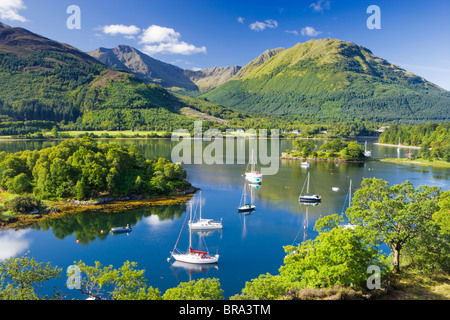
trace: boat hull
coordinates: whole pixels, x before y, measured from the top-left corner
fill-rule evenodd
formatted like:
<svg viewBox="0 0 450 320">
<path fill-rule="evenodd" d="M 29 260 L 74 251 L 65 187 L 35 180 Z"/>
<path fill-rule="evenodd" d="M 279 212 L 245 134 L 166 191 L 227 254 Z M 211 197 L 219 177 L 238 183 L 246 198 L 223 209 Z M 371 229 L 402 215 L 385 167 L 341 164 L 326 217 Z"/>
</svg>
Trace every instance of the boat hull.
<svg viewBox="0 0 450 320">
<path fill-rule="evenodd" d="M 261 184 L 263 179 L 263 175 L 258 173 L 252 172 L 249 172 L 245 173 L 245 179 L 251 183 L 254 184 Z"/>
<path fill-rule="evenodd" d="M 253 205 L 249 206 L 243 206 L 238 208 L 238 211 L 241 212 L 248 212 L 253 211 L 255 210 L 255 206 Z"/>
<path fill-rule="evenodd" d="M 195 224 L 195 223 L 191 225 L 188 227 L 192 230 L 214 230 L 223 229 L 222 223 L 221 225 L 220 223 L 214 224 Z"/>
<path fill-rule="evenodd" d="M 300 196 L 299 199 L 300 202 L 312 203 L 321 202 L 321 198 L 319 197 L 312 197 L 304 196 Z"/>
<path fill-rule="evenodd" d="M 130 228 L 112 228 L 111 231 L 113 233 L 128 233 L 132 231 L 132 229 Z"/>
<path fill-rule="evenodd" d="M 188 253 L 186 254 L 172 254 L 172 255 L 176 261 L 193 264 L 212 264 L 217 263 L 219 259 L 219 255 L 217 254 L 213 256 L 209 256 L 203 257 L 199 254 L 196 254 Z"/>
</svg>

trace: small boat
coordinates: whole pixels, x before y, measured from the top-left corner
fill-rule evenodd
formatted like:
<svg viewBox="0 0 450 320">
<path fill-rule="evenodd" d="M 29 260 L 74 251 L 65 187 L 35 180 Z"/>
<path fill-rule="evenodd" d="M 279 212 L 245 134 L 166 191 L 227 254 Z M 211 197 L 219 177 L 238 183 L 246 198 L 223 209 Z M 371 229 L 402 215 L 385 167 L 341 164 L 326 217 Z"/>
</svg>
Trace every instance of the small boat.
<svg viewBox="0 0 450 320">
<path fill-rule="evenodd" d="M 192 247 L 192 229 L 189 229 L 189 250 L 185 253 L 181 253 L 175 252 L 178 243 L 178 239 L 175 245 L 174 249 L 171 253 L 171 257 L 174 257 L 175 260 L 181 262 L 195 264 L 210 264 L 217 263 L 219 259 L 219 255 L 217 254 L 212 256 L 206 251 L 194 250 Z M 190 220 L 192 220 L 192 202 L 190 208 Z M 166 259 L 170 262 L 170 257 Z M 180 233 L 181 236 L 181 230 Z"/>
<path fill-rule="evenodd" d="M 370 150 L 367 150 L 367 141 L 365 141 L 365 147 L 364 156 L 367 157 L 371 157 L 371 155 L 372 155 Z"/>
<path fill-rule="evenodd" d="M 301 162 L 301 167 L 305 168 L 309 168 L 310 167 L 310 163 L 307 161 L 303 162 Z"/>
<path fill-rule="evenodd" d="M 338 187 L 332 187 L 332 191 L 338 192 L 339 190 L 340 192 L 340 188 Z"/>
<path fill-rule="evenodd" d="M 310 195 L 309 192 L 309 186 L 310 176 L 310 172 L 308 172 L 307 180 L 306 181 L 307 185 L 307 189 L 306 194 L 303 194 L 303 192 L 305 185 L 303 186 L 302 191 L 299 197 L 299 201 L 302 202 L 320 202 L 321 200 L 321 196 L 314 194 L 315 195 Z"/>
<path fill-rule="evenodd" d="M 248 203 L 247 198 L 247 190 L 248 188 L 247 183 L 244 183 L 244 187 L 243 192 L 241 197 L 241 201 L 239 206 L 238 209 L 239 212 L 249 212 L 254 211 L 256 207 L 253 202 L 253 193 L 251 187 L 250 190 L 250 200 Z"/>
<path fill-rule="evenodd" d="M 124 226 L 120 227 L 113 227 L 111 230 L 111 232 L 116 233 L 127 233 L 132 231 L 132 229 L 129 225 L 128 223 L 124 228 Z"/>
<path fill-rule="evenodd" d="M 189 228 L 193 230 L 212 230 L 221 229 L 223 228 L 222 221 L 215 221 L 212 219 L 206 219 L 202 218 L 202 214 L 201 205 L 202 207 L 201 200 L 201 192 L 200 190 L 199 203 L 199 212 L 200 212 L 199 216 L 199 220 L 195 221 L 189 221 Z"/>
<path fill-rule="evenodd" d="M 254 159 L 253 152 L 253 148 L 249 160 L 245 173 L 245 179 L 250 182 L 248 183 L 257 184 L 261 184 L 263 179 L 263 174 L 256 170 L 256 163 Z M 250 165 L 250 171 L 248 170 Z"/>
</svg>

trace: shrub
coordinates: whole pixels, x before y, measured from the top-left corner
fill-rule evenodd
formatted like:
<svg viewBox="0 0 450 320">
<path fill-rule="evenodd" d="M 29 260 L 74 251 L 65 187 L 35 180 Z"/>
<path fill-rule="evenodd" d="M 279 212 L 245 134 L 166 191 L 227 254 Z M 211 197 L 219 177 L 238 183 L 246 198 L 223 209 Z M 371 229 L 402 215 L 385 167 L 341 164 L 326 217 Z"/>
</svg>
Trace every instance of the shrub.
<svg viewBox="0 0 450 320">
<path fill-rule="evenodd" d="M 5 203 L 5 206 L 7 210 L 12 211 L 18 213 L 28 213 L 32 211 L 36 208 L 37 209 L 41 206 L 41 202 L 32 196 L 18 196 L 13 199 Z"/>
</svg>

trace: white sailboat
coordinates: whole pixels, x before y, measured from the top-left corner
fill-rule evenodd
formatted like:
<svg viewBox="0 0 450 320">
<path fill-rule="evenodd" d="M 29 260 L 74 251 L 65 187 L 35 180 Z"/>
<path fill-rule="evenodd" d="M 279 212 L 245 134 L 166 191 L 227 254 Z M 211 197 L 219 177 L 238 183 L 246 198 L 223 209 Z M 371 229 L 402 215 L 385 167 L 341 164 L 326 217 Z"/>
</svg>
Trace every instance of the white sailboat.
<svg viewBox="0 0 450 320">
<path fill-rule="evenodd" d="M 371 151 L 369 150 L 367 150 L 367 141 L 365 141 L 365 148 L 364 155 L 367 157 L 371 157 Z"/>
<path fill-rule="evenodd" d="M 245 179 L 250 183 L 257 184 L 261 184 L 263 179 L 263 174 L 256 170 L 256 164 L 253 153 L 253 149 L 252 148 L 250 159 L 249 157 L 249 162 L 248 162 L 245 174 Z M 250 169 L 249 171 L 249 167 L 250 165 Z"/>
<path fill-rule="evenodd" d="M 175 260 L 181 262 L 195 264 L 210 264 L 217 263 L 219 259 L 219 254 L 212 256 L 206 251 L 194 250 L 192 247 L 192 228 L 189 231 L 189 247 L 188 252 L 182 253 L 175 252 L 178 241 L 176 242 L 174 250 L 171 253 L 171 257 L 174 257 Z M 192 202 L 190 208 L 190 220 L 192 220 Z M 170 257 L 166 260 L 170 261 Z"/>
<path fill-rule="evenodd" d="M 307 187 L 306 194 L 303 193 L 305 186 L 305 185 L 303 186 L 302 191 L 299 197 L 299 201 L 302 202 L 307 202 L 309 203 L 320 202 L 322 197 L 316 194 L 312 195 L 309 194 L 309 186 L 310 176 L 310 172 L 308 172 L 307 180 L 306 181 Z"/>
<path fill-rule="evenodd" d="M 221 229 L 223 228 L 222 221 L 215 221 L 212 219 L 206 219 L 202 218 L 202 209 L 201 196 L 201 192 L 200 190 L 199 201 L 199 220 L 195 221 L 190 220 L 188 225 L 191 230 L 212 230 Z"/>
<path fill-rule="evenodd" d="M 348 199 L 349 203 L 348 207 L 351 207 L 351 192 L 352 184 L 352 180 L 350 180 L 349 193 L 349 197 Z M 341 226 L 345 229 L 350 228 L 352 229 L 355 228 L 355 225 L 349 223 Z"/>
<path fill-rule="evenodd" d="M 247 191 L 248 187 L 247 183 L 244 183 L 244 187 L 243 192 L 241 197 L 241 201 L 239 206 L 238 209 L 239 212 L 250 212 L 255 210 L 256 206 L 254 205 L 253 198 L 253 192 L 251 188 L 250 189 L 250 201 L 247 200 L 247 195 L 248 197 Z"/>
</svg>

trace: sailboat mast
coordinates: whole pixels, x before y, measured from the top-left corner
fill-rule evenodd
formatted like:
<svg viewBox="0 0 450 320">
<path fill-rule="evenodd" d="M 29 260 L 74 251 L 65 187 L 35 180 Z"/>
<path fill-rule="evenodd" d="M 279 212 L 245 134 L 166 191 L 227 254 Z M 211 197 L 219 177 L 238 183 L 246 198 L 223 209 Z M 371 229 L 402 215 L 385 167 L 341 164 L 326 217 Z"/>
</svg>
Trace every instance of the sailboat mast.
<svg viewBox="0 0 450 320">
<path fill-rule="evenodd" d="M 192 228 L 189 228 L 189 252 L 191 251 L 192 243 Z M 192 201 L 190 204 L 190 223 L 192 220 Z"/>
<path fill-rule="evenodd" d="M 254 154 L 253 155 L 254 150 L 252 148 L 251 157 L 251 168 L 252 172 L 255 171 L 255 167 Z"/>
<path fill-rule="evenodd" d="M 309 193 L 309 186 L 310 176 L 310 172 L 308 172 L 307 181 L 307 196 Z"/>
<path fill-rule="evenodd" d="M 200 209 L 199 207 L 199 217 L 200 215 L 199 220 L 203 219 L 202 218 L 202 200 L 201 195 L 201 191 L 200 189 L 200 194 L 199 201 L 200 199 L 199 203 L 200 201 L 199 205 Z"/>
<path fill-rule="evenodd" d="M 350 180 L 349 195 L 349 208 L 351 205 L 351 190 L 352 180 Z"/>
</svg>

